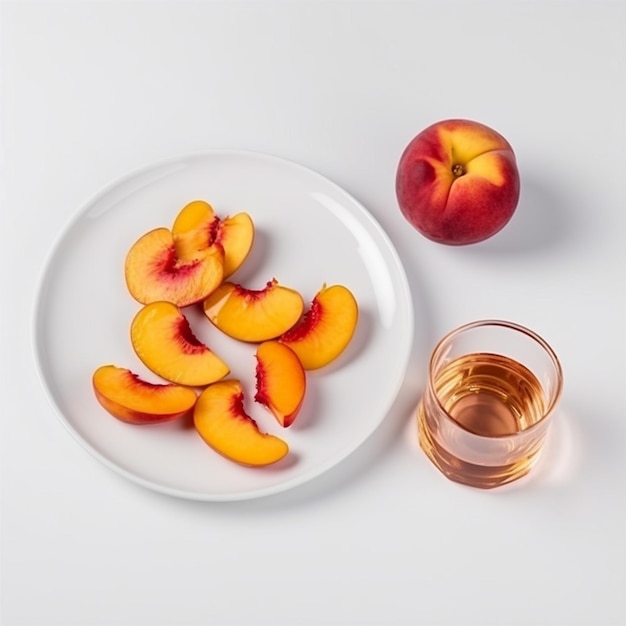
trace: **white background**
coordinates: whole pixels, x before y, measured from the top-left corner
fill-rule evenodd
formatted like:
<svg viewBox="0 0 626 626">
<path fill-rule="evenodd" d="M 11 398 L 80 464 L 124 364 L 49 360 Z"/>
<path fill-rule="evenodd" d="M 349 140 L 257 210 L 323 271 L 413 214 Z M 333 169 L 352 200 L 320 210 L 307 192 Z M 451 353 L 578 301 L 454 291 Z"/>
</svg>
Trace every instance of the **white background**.
<svg viewBox="0 0 626 626">
<path fill-rule="evenodd" d="M 625 405 L 624 401 L 626 16 L 624 3 L 591 2 L 333 3 L 2 4 L 2 348 L 2 625 L 10 626 L 383 625 L 615 625 L 625 623 Z M 53 414 L 34 371 L 31 330 L 35 289 L 46 257 L 65 224 L 98 189 L 131 170 L 163 158 L 211 148 L 238 148 L 271 153 L 312 167 L 352 193 L 375 215 L 398 249 L 411 284 L 416 316 L 414 353 L 401 394 L 382 426 L 357 452 L 324 476 L 279 496 L 238 503 L 193 503 L 150 492 L 106 469 L 76 444 Z M 413 410 L 423 387 L 427 355 L 438 338 L 459 323 L 495 316 L 525 324 L 545 336 L 562 359 L 566 391 L 543 458 L 531 477 L 499 491 L 476 491 L 446 481 L 427 461 L 417 446 Z M 499 130 L 515 148 L 522 178 L 521 201 L 513 221 L 497 237 L 473 247 L 451 248 L 429 242 L 409 227 L 396 206 L 394 172 L 403 147 L 421 128 L 446 117 L 474 118 Z"/>
</svg>

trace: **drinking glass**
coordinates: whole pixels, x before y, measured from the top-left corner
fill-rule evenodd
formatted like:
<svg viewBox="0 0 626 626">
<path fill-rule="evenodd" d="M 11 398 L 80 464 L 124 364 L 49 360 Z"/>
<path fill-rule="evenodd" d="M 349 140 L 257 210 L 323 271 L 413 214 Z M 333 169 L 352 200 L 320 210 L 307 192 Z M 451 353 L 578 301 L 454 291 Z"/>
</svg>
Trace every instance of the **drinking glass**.
<svg viewBox="0 0 626 626">
<path fill-rule="evenodd" d="M 485 320 L 466 324 L 447 334 L 436 346 L 430 358 L 426 388 L 418 409 L 419 442 L 422 449 L 437 468 L 451 480 L 481 488 L 493 488 L 520 478 L 528 473 L 538 458 L 553 415 L 562 391 L 562 368 L 552 348 L 534 332 L 520 325 L 500 320 Z"/>
</svg>

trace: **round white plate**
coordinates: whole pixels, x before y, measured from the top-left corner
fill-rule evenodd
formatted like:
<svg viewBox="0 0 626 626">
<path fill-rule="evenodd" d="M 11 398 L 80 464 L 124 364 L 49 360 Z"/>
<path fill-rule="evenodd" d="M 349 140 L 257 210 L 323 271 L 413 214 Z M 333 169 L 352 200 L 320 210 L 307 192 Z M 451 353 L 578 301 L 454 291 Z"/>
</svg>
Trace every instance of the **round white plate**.
<svg viewBox="0 0 626 626">
<path fill-rule="evenodd" d="M 42 382 L 63 423 L 82 445 L 107 466 L 143 486 L 172 495 L 199 500 L 238 500 L 273 494 L 301 484 L 331 468 L 356 449 L 384 419 L 403 381 L 413 337 L 413 308 L 405 272 L 387 235 L 359 202 L 329 180 L 302 166 L 271 156 L 239 151 L 210 151 L 150 166 L 104 189 L 82 209 L 55 245 L 43 275 L 35 313 L 35 353 Z M 185 309 L 195 334 L 230 364 L 232 377 L 241 379 L 245 390 L 245 408 L 262 430 L 283 437 L 290 445 L 290 454 L 277 464 L 259 469 L 240 466 L 212 451 L 196 433 L 190 420 L 147 426 L 128 425 L 108 415 L 95 399 L 90 380 L 96 367 L 109 363 L 125 367 L 153 382 L 163 382 L 145 368 L 134 353 L 129 338 L 129 324 L 140 306 L 126 291 L 123 270 L 125 256 L 132 243 L 145 232 L 159 226 L 170 227 L 179 210 L 192 199 L 206 199 L 221 218 L 245 210 L 255 221 L 255 240 L 250 256 L 230 280 L 258 290 L 272 278 L 299 291 L 307 304 L 324 284 L 344 284 L 355 294 L 361 312 L 355 336 L 345 352 L 326 368 L 308 373 L 307 393 L 300 414 L 290 428 L 284 430 L 264 408 L 254 402 L 255 345 L 240 343 L 221 334 L 193 306 Z"/>
</svg>

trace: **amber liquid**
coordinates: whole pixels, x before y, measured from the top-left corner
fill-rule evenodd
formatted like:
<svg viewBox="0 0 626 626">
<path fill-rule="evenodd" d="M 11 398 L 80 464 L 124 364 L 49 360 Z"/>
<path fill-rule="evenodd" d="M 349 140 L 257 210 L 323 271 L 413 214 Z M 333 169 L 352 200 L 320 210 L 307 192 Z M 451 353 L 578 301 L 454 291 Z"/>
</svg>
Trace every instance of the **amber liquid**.
<svg viewBox="0 0 626 626">
<path fill-rule="evenodd" d="M 540 447 L 543 433 L 534 441 L 528 437 L 520 437 L 520 455 L 516 456 L 514 439 L 508 436 L 523 432 L 543 418 L 546 406 L 544 390 L 535 375 L 520 363 L 507 357 L 488 353 L 475 353 L 460 357 L 444 366 L 434 380 L 434 390 L 441 406 L 437 405 L 432 397 L 423 399 L 418 412 L 421 446 L 431 459 L 449 478 L 478 487 L 493 487 L 515 479 L 527 473 Z M 493 445 L 486 439 L 479 440 L 473 435 L 494 439 Z M 458 457 L 459 453 L 472 458 L 472 462 Z M 485 451 L 485 465 L 480 462 L 481 452 Z M 441 416 L 442 406 L 449 417 Z"/>
</svg>

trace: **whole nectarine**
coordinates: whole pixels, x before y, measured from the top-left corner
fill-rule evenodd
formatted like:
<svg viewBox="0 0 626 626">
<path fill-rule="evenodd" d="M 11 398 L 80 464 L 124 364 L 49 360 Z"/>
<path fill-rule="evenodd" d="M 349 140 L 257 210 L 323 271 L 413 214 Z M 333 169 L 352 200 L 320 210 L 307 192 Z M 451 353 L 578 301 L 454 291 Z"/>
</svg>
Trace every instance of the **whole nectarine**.
<svg viewBox="0 0 626 626">
<path fill-rule="evenodd" d="M 423 235 L 436 242 L 452 245 L 472 244 L 485 240 L 501 230 L 511 218 L 518 204 L 520 189 L 520 178 L 513 149 L 504 137 L 489 127 L 471 120 L 453 119 L 438 122 L 425 129 L 412 139 L 401 156 L 396 175 L 396 193 L 399 206 L 405 218 Z"/>
</svg>

